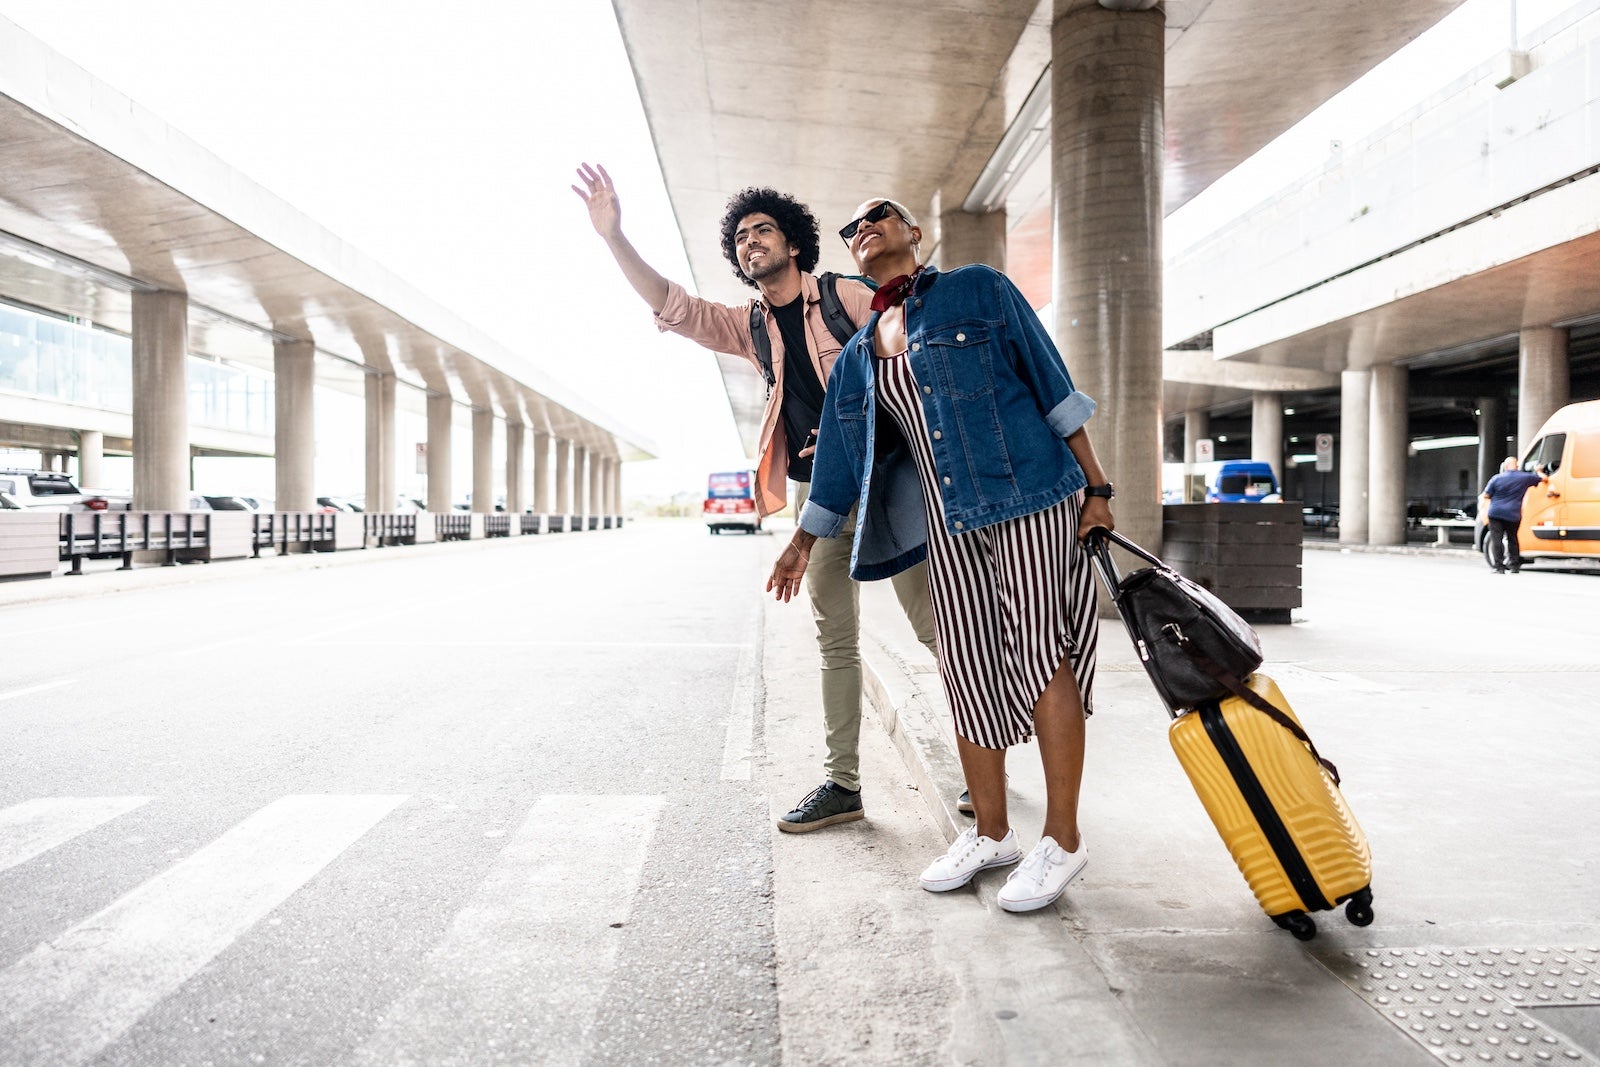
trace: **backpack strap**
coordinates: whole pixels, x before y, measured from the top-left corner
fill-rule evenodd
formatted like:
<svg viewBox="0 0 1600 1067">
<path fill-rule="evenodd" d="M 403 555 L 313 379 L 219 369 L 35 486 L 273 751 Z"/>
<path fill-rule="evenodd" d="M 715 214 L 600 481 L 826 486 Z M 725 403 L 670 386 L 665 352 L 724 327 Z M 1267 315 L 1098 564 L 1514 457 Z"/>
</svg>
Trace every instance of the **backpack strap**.
<svg viewBox="0 0 1600 1067">
<path fill-rule="evenodd" d="M 840 275 L 833 272 L 826 272 L 818 276 L 821 309 L 830 332 L 841 345 L 845 345 L 858 330 L 858 325 L 853 322 L 844 308 L 837 291 L 837 285 Z"/>
<path fill-rule="evenodd" d="M 766 315 L 760 303 L 752 300 L 750 308 L 749 328 L 759 367 L 767 387 L 767 395 L 769 399 L 775 384 L 775 376 L 773 368 L 771 342 L 766 323 Z"/>
<path fill-rule="evenodd" d="M 841 276 L 831 271 L 818 276 L 820 303 L 825 322 L 830 332 L 841 345 L 847 343 L 858 329 L 843 306 L 837 291 L 837 284 Z M 776 383 L 771 342 L 766 323 L 766 313 L 760 302 L 752 301 L 750 308 L 749 329 L 759 368 L 766 383 L 768 398 Z"/>
</svg>

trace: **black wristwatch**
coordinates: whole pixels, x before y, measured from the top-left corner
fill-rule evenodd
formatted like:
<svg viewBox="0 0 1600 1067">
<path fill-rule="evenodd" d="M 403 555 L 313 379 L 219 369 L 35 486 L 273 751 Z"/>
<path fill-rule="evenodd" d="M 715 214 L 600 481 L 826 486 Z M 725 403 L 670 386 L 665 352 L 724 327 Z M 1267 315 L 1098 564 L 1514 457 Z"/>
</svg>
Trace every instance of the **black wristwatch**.
<svg viewBox="0 0 1600 1067">
<path fill-rule="evenodd" d="M 1105 484 L 1097 486 L 1091 485 L 1085 487 L 1084 492 L 1086 497 L 1097 497 L 1109 500 L 1115 497 L 1114 485 L 1109 482 Z"/>
</svg>

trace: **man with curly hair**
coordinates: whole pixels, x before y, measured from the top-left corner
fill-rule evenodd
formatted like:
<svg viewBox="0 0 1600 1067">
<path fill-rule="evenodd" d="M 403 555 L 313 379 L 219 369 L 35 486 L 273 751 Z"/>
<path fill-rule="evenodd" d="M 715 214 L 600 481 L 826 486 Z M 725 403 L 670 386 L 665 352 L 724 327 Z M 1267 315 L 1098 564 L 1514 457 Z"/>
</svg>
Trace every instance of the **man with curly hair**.
<svg viewBox="0 0 1600 1067">
<path fill-rule="evenodd" d="M 648 265 L 621 232 L 619 196 L 605 168 L 584 164 L 573 189 L 586 203 L 594 228 L 607 245 L 629 283 L 652 308 L 658 329 L 680 334 L 713 351 L 740 355 L 761 369 L 752 329 L 752 309 L 761 310 L 770 346 L 772 381 L 761 428 L 757 504 L 762 517 L 785 507 L 788 481 L 795 482 L 797 515 L 809 496 L 815 430 L 819 425 L 828 374 L 842 346 L 827 326 L 816 269 L 820 253 L 817 221 L 805 204 L 769 188 L 745 188 L 731 198 L 721 224 L 721 246 L 737 277 L 759 293 L 749 304 L 737 308 L 694 297 Z M 864 817 L 859 770 L 862 677 L 859 648 L 859 589 L 849 575 L 850 537 L 816 544 L 805 577 L 817 628 L 827 749 L 826 781 L 776 822 L 780 831 L 804 832 Z M 925 563 L 894 577 L 894 589 L 920 640 L 934 652 L 935 634 Z M 839 300 L 852 322 L 859 325 L 868 319 L 873 291 L 856 279 L 840 278 L 835 281 Z"/>
</svg>

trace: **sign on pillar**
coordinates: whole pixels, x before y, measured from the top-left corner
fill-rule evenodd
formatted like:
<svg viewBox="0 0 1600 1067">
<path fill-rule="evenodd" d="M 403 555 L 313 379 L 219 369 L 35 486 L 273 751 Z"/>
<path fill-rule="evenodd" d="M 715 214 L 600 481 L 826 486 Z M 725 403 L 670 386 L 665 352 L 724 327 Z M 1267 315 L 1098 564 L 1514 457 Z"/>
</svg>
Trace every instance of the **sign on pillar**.
<svg viewBox="0 0 1600 1067">
<path fill-rule="evenodd" d="M 1215 457 L 1214 442 L 1211 438 L 1198 438 L 1195 443 L 1195 463 L 1206 463 L 1213 462 Z"/>
<path fill-rule="evenodd" d="M 427 473 L 427 445 L 424 441 L 416 444 L 416 474 L 425 476 Z"/>
<path fill-rule="evenodd" d="M 1315 471 L 1325 473 L 1333 470 L 1333 436 L 1329 433 L 1318 433 L 1315 440 Z"/>
</svg>

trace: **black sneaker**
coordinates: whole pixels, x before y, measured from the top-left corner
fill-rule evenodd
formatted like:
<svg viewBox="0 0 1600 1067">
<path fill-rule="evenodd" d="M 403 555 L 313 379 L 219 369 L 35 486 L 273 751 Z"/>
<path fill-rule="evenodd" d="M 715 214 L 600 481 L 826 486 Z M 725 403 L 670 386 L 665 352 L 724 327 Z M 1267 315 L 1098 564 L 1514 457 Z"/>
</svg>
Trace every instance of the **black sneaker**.
<svg viewBox="0 0 1600 1067">
<path fill-rule="evenodd" d="M 807 832 L 835 824 L 864 818 L 864 810 L 860 792 L 849 792 L 830 780 L 809 794 L 797 807 L 777 820 L 777 827 L 780 831 L 794 833 Z"/>
<path fill-rule="evenodd" d="M 957 811 L 963 814 L 973 815 L 975 812 L 971 799 L 969 790 L 963 790 L 957 800 L 956 805 Z"/>
</svg>

